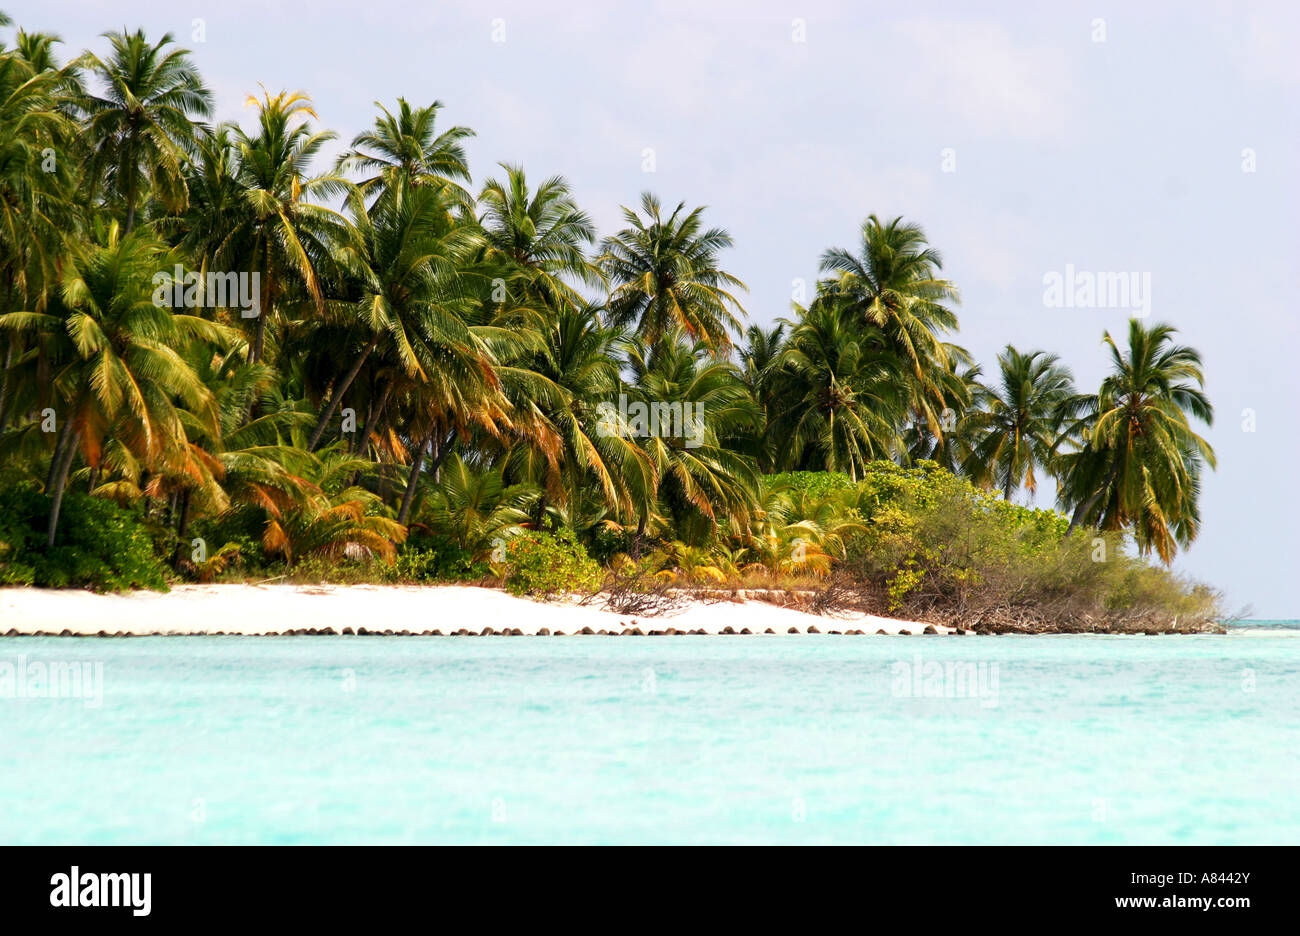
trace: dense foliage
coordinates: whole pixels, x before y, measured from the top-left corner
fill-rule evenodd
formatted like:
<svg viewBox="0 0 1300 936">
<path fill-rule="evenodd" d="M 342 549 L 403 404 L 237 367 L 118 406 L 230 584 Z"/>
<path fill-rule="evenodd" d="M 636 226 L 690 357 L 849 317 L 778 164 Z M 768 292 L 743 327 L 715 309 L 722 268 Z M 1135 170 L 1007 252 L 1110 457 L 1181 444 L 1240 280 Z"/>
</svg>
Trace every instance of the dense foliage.
<svg viewBox="0 0 1300 936">
<path fill-rule="evenodd" d="M 137 511 L 125 510 L 108 501 L 74 491 L 67 496 L 68 510 L 58 541 L 52 548 L 45 544 L 45 527 L 51 506 L 49 497 L 27 486 L 6 490 L 4 510 L 0 512 L 0 585 L 34 585 L 44 587 L 88 587 L 96 590 L 161 589 L 166 588 L 166 569 L 156 556 L 156 548 Z"/>
<path fill-rule="evenodd" d="M 156 558 L 187 579 L 284 575 L 424 581 L 499 576 L 524 591 L 576 587 L 592 578 L 587 553 L 613 569 L 627 563 L 674 583 L 820 580 L 842 569 L 883 590 L 894 610 L 963 600 L 1018 581 L 1033 556 L 1036 591 L 1099 588 L 1117 602 L 1116 569 L 1142 577 L 1145 564 L 1129 557 L 1049 584 L 1051 562 L 1090 546 L 1099 530 L 1118 558 L 1120 534 L 1166 563 L 1197 534 L 1199 481 L 1214 454 L 1191 425 L 1212 419 L 1198 356 L 1166 326 L 1132 322 L 1128 335 L 1106 339 L 1114 369 L 1096 393 L 1081 392 L 1056 356 L 1007 346 L 991 383 L 954 338 L 958 294 L 919 225 L 869 216 L 852 247 L 826 249 L 811 300 L 771 327 L 746 324 L 742 283 L 725 269 L 732 238 L 698 207 L 665 204 L 648 192 L 603 239 L 560 176 L 536 182 L 512 164 L 476 187 L 462 144 L 472 131 L 439 124 L 441 103 L 395 102 L 330 167 L 319 159 L 330 134 L 302 92 L 255 96 L 250 127 L 208 123 L 213 101 L 188 51 L 137 32 L 109 33 L 106 58 L 85 53 L 60 66 L 55 37 L 20 31 L 0 52 L 0 456 L 3 460 L 4 574 L 8 581 L 119 586 L 160 582 L 130 545 L 130 568 L 95 572 L 74 548 L 85 524 L 106 522 L 109 503 L 148 529 Z M 1065 516 L 1015 507 L 1008 502 L 1050 478 Z M 564 556 L 556 583 L 527 564 Z"/>
<path fill-rule="evenodd" d="M 601 584 L 601 570 L 578 541 L 572 530 L 562 529 L 556 532 L 528 531 L 515 537 L 505 546 L 504 560 L 507 565 L 506 588 L 514 594 L 544 595 L 591 592 Z"/>
</svg>

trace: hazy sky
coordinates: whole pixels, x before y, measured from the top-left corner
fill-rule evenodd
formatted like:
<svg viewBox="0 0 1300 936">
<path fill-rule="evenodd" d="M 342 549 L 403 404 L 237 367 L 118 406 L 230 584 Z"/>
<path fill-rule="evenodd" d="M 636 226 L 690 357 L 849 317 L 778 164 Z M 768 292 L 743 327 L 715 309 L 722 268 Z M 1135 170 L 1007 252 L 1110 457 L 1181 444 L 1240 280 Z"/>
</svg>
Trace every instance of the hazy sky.
<svg viewBox="0 0 1300 936">
<path fill-rule="evenodd" d="M 533 179 L 563 173 L 605 234 L 619 226 L 619 208 L 650 188 L 668 203 L 708 204 L 707 220 L 730 229 L 737 244 L 725 262 L 751 288 L 745 304 L 752 319 L 766 323 L 788 313 L 793 280 L 814 281 L 818 256 L 829 245 L 851 246 L 866 215 L 903 215 L 922 224 L 962 292 L 960 341 L 989 367 L 1004 344 L 1058 351 L 1084 387 L 1094 388 L 1106 370 L 1101 333 L 1126 329 L 1126 309 L 1048 307 L 1043 277 L 1056 271 L 1149 273 L 1151 319 L 1172 322 L 1204 356 L 1218 419 L 1209 433 L 1220 467 L 1204 482 L 1202 535 L 1176 567 L 1224 589 L 1233 609 L 1250 604 L 1257 616 L 1300 617 L 1300 534 L 1298 313 L 1300 4 L 1276 3 L 1037 3 L 599 2 L 329 3 L 0 0 L 17 24 L 62 36 L 65 58 L 111 28 L 143 26 L 153 38 L 169 30 L 190 49 L 219 102 L 219 117 L 249 120 L 242 100 L 259 87 L 308 91 L 323 123 L 346 141 L 373 122 L 373 101 L 445 102 L 441 125 L 465 124 L 478 132 L 469 149 L 477 185 L 503 161 L 522 163 Z M 1255 432 L 1243 430 L 1246 409 L 1253 411 Z"/>
</svg>

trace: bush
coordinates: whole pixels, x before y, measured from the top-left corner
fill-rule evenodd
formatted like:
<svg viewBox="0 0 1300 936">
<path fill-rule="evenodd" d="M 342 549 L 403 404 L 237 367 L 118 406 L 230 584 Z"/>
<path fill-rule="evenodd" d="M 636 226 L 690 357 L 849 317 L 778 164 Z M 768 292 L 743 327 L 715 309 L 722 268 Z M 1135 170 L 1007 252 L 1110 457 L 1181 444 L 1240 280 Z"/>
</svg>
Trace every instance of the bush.
<svg viewBox="0 0 1300 936">
<path fill-rule="evenodd" d="M 426 534 L 413 534 L 399 550 L 392 566 L 388 567 L 390 580 L 401 582 L 450 582 L 479 580 L 491 574 L 491 568 L 486 562 L 474 562 L 473 553 L 444 537 Z"/>
<path fill-rule="evenodd" d="M 602 582 L 601 568 L 587 553 L 571 530 L 566 528 L 554 533 L 529 531 L 512 538 L 506 546 L 506 557 L 508 568 L 506 583 L 507 590 L 516 595 L 553 594 L 595 590 Z"/>
<path fill-rule="evenodd" d="M 599 525 L 589 532 L 586 545 L 588 554 L 596 561 L 604 565 L 611 563 L 616 556 L 629 554 L 633 547 L 634 533 L 631 529 L 615 528 Z"/>
<path fill-rule="evenodd" d="M 64 497 L 55 547 L 47 547 L 45 540 L 52 499 L 29 485 L 4 492 L 5 507 L 0 514 L 0 584 L 48 587 L 84 587 L 99 591 L 118 591 L 136 588 L 167 590 L 166 568 L 155 554 L 151 537 L 138 514 L 105 500 L 69 490 Z"/>
<path fill-rule="evenodd" d="M 197 536 L 203 538 L 211 550 L 215 544 L 234 545 L 238 551 L 237 565 L 244 575 L 255 578 L 269 576 L 273 567 L 278 574 L 281 564 L 278 560 L 266 555 L 262 546 L 262 536 L 265 530 L 265 515 L 262 509 L 242 504 L 224 512 L 215 517 L 202 518 L 191 524 L 189 533 L 182 547 L 184 553 L 190 553 L 190 541 Z"/>
<path fill-rule="evenodd" d="M 952 624 L 982 620 L 1031 621 L 1039 624 L 1121 626 L 1127 621 L 1169 622 L 1176 617 L 1191 622 L 1211 621 L 1220 613 L 1214 592 L 1187 582 L 1127 551 L 1125 534 L 1087 529 L 1067 537 L 1068 519 L 1058 512 L 1018 506 L 930 464 L 908 470 L 889 464 L 870 468 L 856 495 L 866 524 L 848 543 L 848 566 L 854 578 L 875 590 L 888 612 L 948 619 Z"/>
<path fill-rule="evenodd" d="M 772 474 L 762 478 L 767 490 L 786 489 L 793 492 L 805 493 L 818 498 L 834 492 L 852 489 L 854 485 L 847 474 L 827 471 L 795 471 Z"/>
</svg>

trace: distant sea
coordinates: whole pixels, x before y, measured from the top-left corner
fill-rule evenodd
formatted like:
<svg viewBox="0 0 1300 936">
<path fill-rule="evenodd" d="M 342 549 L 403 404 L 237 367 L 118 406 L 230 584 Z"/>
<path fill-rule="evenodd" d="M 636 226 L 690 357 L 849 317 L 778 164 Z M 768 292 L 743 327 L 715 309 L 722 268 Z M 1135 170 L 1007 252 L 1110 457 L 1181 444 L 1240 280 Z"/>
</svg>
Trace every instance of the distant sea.
<svg viewBox="0 0 1300 936">
<path fill-rule="evenodd" d="M 0 649 L 0 843 L 1173 843 L 1300 843 L 1300 621 L 1241 621 L 1227 636 L 495 638 L 5 638 Z M 57 663 L 88 664 L 82 698 L 48 698 L 16 674 L 71 673 Z"/>
<path fill-rule="evenodd" d="M 1230 626 L 1235 631 L 1247 632 L 1270 631 L 1300 631 L 1300 621 L 1294 620 L 1241 619 Z"/>
</svg>

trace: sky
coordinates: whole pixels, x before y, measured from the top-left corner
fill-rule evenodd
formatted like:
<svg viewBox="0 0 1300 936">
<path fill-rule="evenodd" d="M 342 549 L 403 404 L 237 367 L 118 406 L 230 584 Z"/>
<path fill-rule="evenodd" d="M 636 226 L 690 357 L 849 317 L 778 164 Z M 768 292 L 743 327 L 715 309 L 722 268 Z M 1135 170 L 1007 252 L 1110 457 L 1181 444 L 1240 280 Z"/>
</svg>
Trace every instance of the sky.
<svg viewBox="0 0 1300 936">
<path fill-rule="evenodd" d="M 218 118 L 250 123 L 247 95 L 301 89 L 312 95 L 321 124 L 340 135 L 331 156 L 374 121 L 376 101 L 444 102 L 439 125 L 474 128 L 468 149 L 477 186 L 506 162 L 522 164 L 533 180 L 563 174 L 604 235 L 621 227 L 621 208 L 651 189 L 667 204 L 707 205 L 706 221 L 729 229 L 736 243 L 723 264 L 750 287 L 743 300 L 751 320 L 767 324 L 790 313 L 791 296 L 815 283 L 819 255 L 830 246 L 853 247 L 868 214 L 920 223 L 961 293 L 959 341 L 989 370 L 1005 344 L 1056 351 L 1089 390 L 1107 373 L 1102 333 L 1123 334 L 1134 311 L 1173 325 L 1203 356 L 1217 421 L 1207 433 L 1220 465 L 1203 483 L 1201 535 L 1174 568 L 1224 590 L 1228 608 L 1262 617 L 1300 617 L 1299 342 L 1300 3 L 1081 3 L 595 2 L 292 3 L 196 0 L 93 2 L 0 0 L 17 24 L 63 37 L 63 59 L 86 47 L 104 51 L 104 30 L 143 27 L 155 39 L 168 31 L 189 50 L 218 100 Z M 1078 274 L 1135 274 L 1142 301 L 1052 302 L 1045 283 L 1072 270 Z"/>
</svg>

